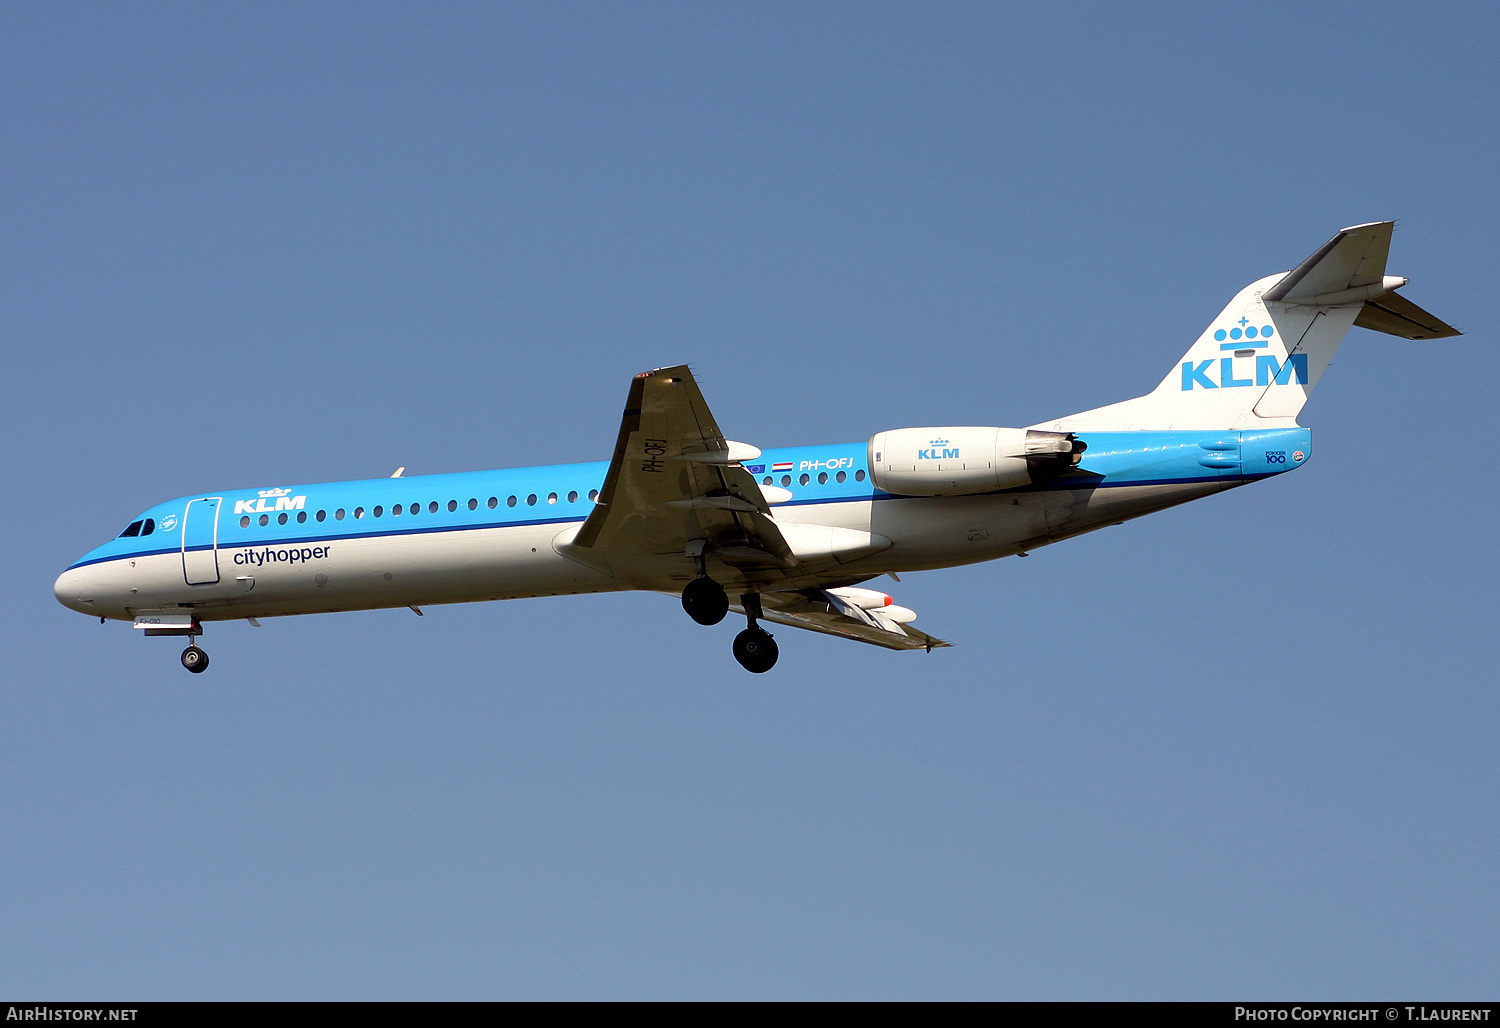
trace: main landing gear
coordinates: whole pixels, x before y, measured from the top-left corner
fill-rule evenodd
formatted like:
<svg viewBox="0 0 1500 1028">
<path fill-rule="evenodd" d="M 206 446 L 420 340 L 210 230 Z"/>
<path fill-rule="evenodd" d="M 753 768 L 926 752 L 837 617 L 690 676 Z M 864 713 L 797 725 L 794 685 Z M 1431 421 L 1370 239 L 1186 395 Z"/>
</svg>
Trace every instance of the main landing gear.
<svg viewBox="0 0 1500 1028">
<path fill-rule="evenodd" d="M 704 575 L 695 579 L 684 588 L 681 599 L 684 609 L 693 620 L 699 624 L 707 626 L 715 625 L 724 619 L 728 611 L 729 601 L 724 589 L 712 579 Z"/>
<path fill-rule="evenodd" d="M 733 646 L 733 652 L 736 659 L 747 671 L 759 674 L 770 670 L 777 662 L 779 650 L 772 636 L 757 624 L 758 619 L 763 616 L 759 593 L 750 593 L 741 596 L 740 601 L 748 619 L 748 627 L 736 636 Z"/>
<path fill-rule="evenodd" d="M 779 651 L 772 635 L 753 624 L 738 634 L 733 642 L 733 652 L 736 659 L 747 671 L 759 674 L 770 670 L 776 663 L 779 655 Z"/>
<path fill-rule="evenodd" d="M 762 614 L 759 594 L 752 593 L 741 596 L 740 602 L 747 615 L 748 627 L 737 635 L 733 644 L 733 656 L 747 671 L 759 674 L 770 670 L 777 662 L 779 651 L 773 637 L 756 623 Z M 700 571 L 700 576 L 685 586 L 682 595 L 682 603 L 685 610 L 694 621 L 703 625 L 714 625 L 723 620 L 728 611 L 729 602 L 724 588 Z"/>
</svg>

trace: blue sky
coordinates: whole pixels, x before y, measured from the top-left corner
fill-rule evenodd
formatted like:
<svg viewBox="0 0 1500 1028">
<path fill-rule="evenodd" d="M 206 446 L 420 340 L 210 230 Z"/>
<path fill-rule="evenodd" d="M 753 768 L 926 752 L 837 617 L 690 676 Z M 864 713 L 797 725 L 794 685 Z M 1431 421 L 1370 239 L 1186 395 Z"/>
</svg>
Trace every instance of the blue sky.
<svg viewBox="0 0 1500 1028">
<path fill-rule="evenodd" d="M 7 480 L 0 768 L 0 995 L 78 998 L 1493 998 L 1497 988 L 1496 487 L 1483 462 L 1496 421 L 1485 304 L 1495 291 L 1498 14 L 1485 4 L 752 4 L 9 4 L 0 11 L 0 315 Z M 1299 473 L 991 565 L 905 576 L 887 587 L 953 650 L 901 655 L 783 629 L 779 667 L 752 678 L 729 659 L 732 625 L 699 628 L 667 597 L 625 594 L 213 626 L 209 674 L 187 676 L 173 644 L 90 622 L 51 599 L 55 574 L 151 503 L 198 490 L 606 458 L 630 374 L 687 360 L 728 435 L 762 446 L 855 440 L 905 425 L 1028 424 L 1148 391 L 1241 285 L 1299 262 L 1342 225 L 1398 218 L 1390 272 L 1412 277 L 1407 295 L 1468 332 L 1460 340 L 1410 344 L 1355 329 L 1303 414 L 1316 454 Z"/>
</svg>

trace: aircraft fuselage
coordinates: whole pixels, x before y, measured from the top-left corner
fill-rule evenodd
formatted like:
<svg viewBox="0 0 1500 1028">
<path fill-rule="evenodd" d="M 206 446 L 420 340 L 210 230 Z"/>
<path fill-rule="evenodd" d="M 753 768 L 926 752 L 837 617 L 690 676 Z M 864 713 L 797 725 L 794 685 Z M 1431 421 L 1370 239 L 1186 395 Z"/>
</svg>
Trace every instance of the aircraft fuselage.
<svg viewBox="0 0 1500 1028">
<path fill-rule="evenodd" d="M 66 607 L 98 617 L 131 620 L 143 612 L 188 609 L 200 622 L 623 590 L 677 592 L 696 575 L 694 561 L 680 552 L 649 554 L 601 570 L 567 555 L 567 538 L 589 514 L 609 464 L 594 463 L 202 493 L 156 505 L 132 522 L 152 531 L 113 539 L 75 562 L 56 580 L 55 595 Z M 731 592 L 849 586 L 884 574 L 941 568 L 998 559 L 1293 469 L 1311 454 L 1309 430 L 1294 428 L 1252 432 L 1081 432 L 1088 449 L 1076 471 L 1046 483 L 974 496 L 898 497 L 873 487 L 865 442 L 771 450 L 745 465 L 759 483 L 788 489 L 792 498 L 772 507 L 777 523 L 851 530 L 890 543 L 882 549 L 803 561 L 791 568 L 749 568 L 707 556 L 709 574 Z"/>
</svg>

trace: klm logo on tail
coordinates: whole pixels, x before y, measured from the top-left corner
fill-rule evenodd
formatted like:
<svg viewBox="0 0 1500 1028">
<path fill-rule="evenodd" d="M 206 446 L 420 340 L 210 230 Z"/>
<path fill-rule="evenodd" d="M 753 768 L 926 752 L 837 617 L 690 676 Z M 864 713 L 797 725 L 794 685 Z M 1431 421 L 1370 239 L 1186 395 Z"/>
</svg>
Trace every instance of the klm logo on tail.
<svg viewBox="0 0 1500 1028">
<path fill-rule="evenodd" d="M 1308 384 L 1308 359 L 1306 353 L 1293 353 L 1283 363 L 1272 354 L 1257 354 L 1253 351 L 1269 346 L 1269 339 L 1276 334 L 1272 325 L 1257 326 L 1250 324 L 1248 318 L 1241 317 L 1233 327 L 1216 329 L 1214 339 L 1220 342 L 1220 350 L 1234 351 L 1233 355 L 1198 362 L 1186 361 L 1181 365 L 1181 389 L 1186 392 L 1200 387 L 1206 389 L 1277 385 Z M 1253 358 L 1254 377 L 1236 377 L 1236 360 L 1242 361 L 1239 373 L 1249 376 L 1250 370 L 1249 361 Z M 1218 381 L 1208 376 L 1216 362 L 1218 366 Z"/>
</svg>

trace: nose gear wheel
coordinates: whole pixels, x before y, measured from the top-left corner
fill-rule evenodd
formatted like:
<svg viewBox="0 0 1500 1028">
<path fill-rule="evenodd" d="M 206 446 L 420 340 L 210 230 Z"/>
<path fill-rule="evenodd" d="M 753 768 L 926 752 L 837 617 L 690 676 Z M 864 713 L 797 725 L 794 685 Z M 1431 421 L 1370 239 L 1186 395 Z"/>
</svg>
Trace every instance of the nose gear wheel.
<svg viewBox="0 0 1500 1028">
<path fill-rule="evenodd" d="M 181 662 L 184 668 L 195 674 L 204 672 L 209 665 L 209 657 L 206 652 L 195 645 L 190 645 L 181 654 Z"/>
</svg>

